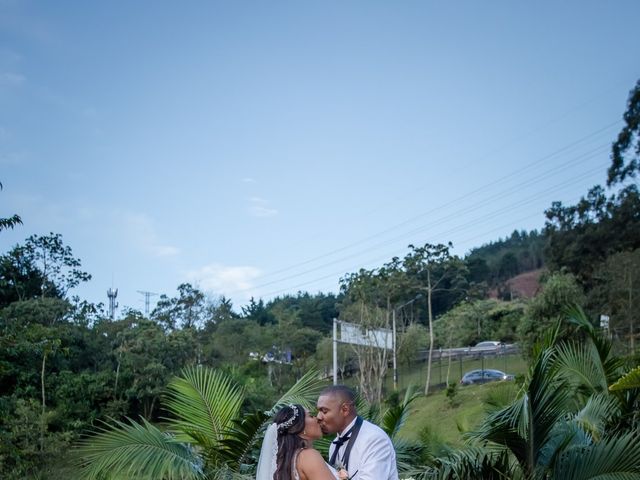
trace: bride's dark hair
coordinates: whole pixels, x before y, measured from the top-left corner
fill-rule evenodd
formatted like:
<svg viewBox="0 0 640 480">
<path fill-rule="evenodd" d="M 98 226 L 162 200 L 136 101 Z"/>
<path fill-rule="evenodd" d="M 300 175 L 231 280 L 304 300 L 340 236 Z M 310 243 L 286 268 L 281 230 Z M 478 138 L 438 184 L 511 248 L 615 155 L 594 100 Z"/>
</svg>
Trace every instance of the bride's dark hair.
<svg viewBox="0 0 640 480">
<path fill-rule="evenodd" d="M 274 418 L 274 422 L 277 424 L 278 432 L 277 438 L 278 450 L 276 461 L 276 470 L 274 474 L 274 480 L 293 480 L 293 474 L 292 470 L 294 457 L 300 448 L 304 448 L 308 446 L 308 442 L 298 435 L 304 431 L 306 413 L 302 405 L 296 404 L 281 407 Z"/>
</svg>

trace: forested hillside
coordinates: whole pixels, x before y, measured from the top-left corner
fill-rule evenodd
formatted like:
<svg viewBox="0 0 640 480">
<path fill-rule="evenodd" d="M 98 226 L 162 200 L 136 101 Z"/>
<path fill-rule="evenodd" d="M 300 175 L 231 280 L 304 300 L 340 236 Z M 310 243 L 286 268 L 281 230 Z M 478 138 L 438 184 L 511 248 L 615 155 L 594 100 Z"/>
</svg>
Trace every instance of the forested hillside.
<svg viewBox="0 0 640 480">
<path fill-rule="evenodd" d="M 489 296 L 506 300 L 510 300 L 518 296 L 530 297 L 531 291 L 537 291 L 537 287 L 521 288 L 513 285 L 513 279 L 527 272 L 537 272 L 545 267 L 544 252 L 546 237 L 536 230 L 529 232 L 515 230 L 510 237 L 493 242 L 471 250 L 464 259 L 469 271 L 468 277 L 471 285 L 475 285 L 475 290 L 481 292 L 480 296 Z M 539 273 L 535 273 L 532 277 L 537 285 Z"/>
<path fill-rule="evenodd" d="M 410 366 L 418 350 L 427 350 L 425 395 L 429 393 L 432 353 L 435 348 L 473 344 L 487 338 L 519 343 L 526 358 L 534 358 L 534 345 L 553 330 L 566 305 L 582 305 L 590 321 L 582 325 L 596 344 L 600 315 L 610 318 L 608 329 L 616 353 L 629 362 L 638 364 L 637 342 L 640 337 L 640 195 L 636 180 L 640 170 L 640 81 L 631 93 L 624 126 L 614 144 L 607 188 L 596 185 L 577 205 L 552 204 L 547 211 L 543 231 L 514 231 L 509 237 L 472 249 L 464 259 L 452 254 L 452 244 L 408 245 L 405 256 L 392 258 L 379 267 L 344 274 L 338 294 L 301 292 L 268 300 L 255 299 L 237 309 L 228 297 L 212 297 L 187 282 L 177 286 L 174 295 L 163 295 L 150 315 L 130 310 L 110 319 L 102 304 L 92 304 L 74 295 L 74 288 L 92 278 L 60 234 L 33 235 L 0 256 L 0 478 L 61 478 L 71 470 L 69 453 L 81 435 L 108 419 L 143 418 L 151 423 L 160 422 L 165 414 L 161 407 L 167 384 L 186 367 L 195 365 L 219 369 L 244 387 L 243 411 L 263 411 L 311 367 L 326 364 L 330 356 L 330 337 L 333 318 L 361 325 L 364 329 L 389 328 L 397 321 L 399 362 Z M 365 400 L 378 406 L 388 398 L 385 384 L 391 360 L 384 348 L 376 354 L 355 347 L 340 352 L 340 373 L 356 375 L 353 380 Z M 546 267 L 539 295 L 532 299 L 488 298 L 490 289 L 500 290 L 511 277 Z M 20 216 L 0 219 L 0 230 L 20 227 Z M 623 420 L 620 429 L 637 424 L 637 415 Z M 488 425 L 485 432 L 488 439 L 494 426 Z M 630 393 L 630 409 L 637 405 Z"/>
<path fill-rule="evenodd" d="M 510 237 L 493 242 L 471 250 L 465 258 L 470 272 L 469 279 L 475 282 L 486 282 L 491 288 L 521 273 L 539 269 L 544 266 L 544 258 L 545 236 L 536 230 L 529 232 L 515 230 Z"/>
</svg>

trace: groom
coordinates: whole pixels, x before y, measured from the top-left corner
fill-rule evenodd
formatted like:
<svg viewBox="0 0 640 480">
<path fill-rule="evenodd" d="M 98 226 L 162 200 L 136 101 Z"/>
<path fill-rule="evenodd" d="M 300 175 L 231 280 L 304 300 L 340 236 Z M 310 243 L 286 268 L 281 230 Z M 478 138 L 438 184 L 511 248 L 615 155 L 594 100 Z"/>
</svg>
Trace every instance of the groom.
<svg viewBox="0 0 640 480">
<path fill-rule="evenodd" d="M 382 429 L 358 416 L 355 405 L 355 394 L 350 388 L 343 385 L 335 385 L 324 388 L 321 392 L 317 402 L 317 419 L 324 434 L 339 434 L 331 444 L 329 452 L 329 463 L 334 466 L 340 463 L 349 473 L 350 477 L 356 480 L 398 480 L 395 451 L 390 439 Z"/>
</svg>

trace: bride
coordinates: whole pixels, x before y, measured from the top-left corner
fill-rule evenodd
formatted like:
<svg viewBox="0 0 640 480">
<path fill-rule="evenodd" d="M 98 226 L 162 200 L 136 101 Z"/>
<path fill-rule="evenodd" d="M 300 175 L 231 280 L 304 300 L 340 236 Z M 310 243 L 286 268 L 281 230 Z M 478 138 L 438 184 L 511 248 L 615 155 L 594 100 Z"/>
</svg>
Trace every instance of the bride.
<svg viewBox="0 0 640 480">
<path fill-rule="evenodd" d="M 313 448 L 313 441 L 322 437 L 322 432 L 316 418 L 312 416 L 300 404 L 291 404 L 281 408 L 275 416 L 274 421 L 268 428 L 264 438 L 258 465 L 256 480 L 324 480 L 349 479 L 346 470 L 342 469 L 338 472 L 327 465 L 318 451 Z"/>
</svg>

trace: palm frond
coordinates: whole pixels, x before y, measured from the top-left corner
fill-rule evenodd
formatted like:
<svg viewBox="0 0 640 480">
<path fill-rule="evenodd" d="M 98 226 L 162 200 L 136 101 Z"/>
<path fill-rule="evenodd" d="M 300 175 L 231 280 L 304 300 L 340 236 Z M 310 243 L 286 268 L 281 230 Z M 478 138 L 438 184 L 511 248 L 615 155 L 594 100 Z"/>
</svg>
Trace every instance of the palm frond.
<svg viewBox="0 0 640 480">
<path fill-rule="evenodd" d="M 402 404 L 388 408 L 382 416 L 381 427 L 389 437 L 393 439 L 404 422 L 408 413 L 407 408 L 406 410 Z"/>
<path fill-rule="evenodd" d="M 638 366 L 620 378 L 613 384 L 609 387 L 609 391 L 631 390 L 629 389 L 640 388 L 640 366 Z"/>
<path fill-rule="evenodd" d="M 256 412 L 251 414 L 245 415 L 240 419 L 234 419 L 233 425 L 226 430 L 225 437 L 220 441 L 221 449 L 218 450 L 219 459 L 230 468 L 234 470 L 239 470 L 243 464 L 252 463 L 256 460 L 259 454 L 259 448 L 257 448 L 258 440 L 264 435 L 263 427 L 269 418 L 264 412 Z M 255 458 L 251 458 L 251 453 L 255 449 Z"/>
<path fill-rule="evenodd" d="M 277 400 L 271 409 L 267 412 L 265 412 L 268 416 L 272 416 L 279 408 L 286 404 L 294 403 L 298 403 L 311 410 L 315 409 L 316 401 L 321 390 L 326 384 L 317 370 L 313 369 L 304 374 L 281 398 Z"/>
<path fill-rule="evenodd" d="M 207 473 L 207 480 L 255 480 L 255 475 L 252 473 L 243 473 L 235 471 L 228 467 L 227 465 L 222 464 L 210 469 Z"/>
<path fill-rule="evenodd" d="M 503 409 L 496 405 L 476 431 L 469 433 L 467 438 L 481 441 L 482 449 L 476 456 L 446 456 L 441 468 L 429 470 L 425 478 L 491 478 L 489 472 L 480 477 L 475 473 L 483 470 L 482 465 L 497 445 L 509 450 L 520 466 L 518 474 L 526 478 L 599 479 L 615 479 L 640 478 L 640 450 L 637 429 L 633 430 L 635 415 L 632 410 L 636 397 L 632 394 L 637 391 L 633 386 L 621 393 L 628 394 L 629 399 L 619 393 L 611 395 L 607 387 L 611 377 L 620 367 L 621 361 L 611 355 L 610 344 L 589 322 L 581 310 L 576 308 L 568 312 L 570 322 L 586 334 L 581 344 L 561 337 L 559 323 L 536 347 L 534 359 L 523 387 L 524 393 Z M 612 438 L 612 432 L 625 430 L 635 432 Z"/>
<path fill-rule="evenodd" d="M 560 337 L 560 335 L 562 328 L 562 323 L 560 319 L 561 318 L 557 318 L 553 325 L 553 327 L 546 330 L 541 339 L 536 342 L 533 347 L 532 356 L 535 359 L 539 357 L 541 353 L 549 349 L 555 345 Z"/>
<path fill-rule="evenodd" d="M 185 440 L 189 437 L 208 449 L 223 438 L 227 428 L 232 425 L 232 419 L 238 417 L 244 397 L 243 390 L 221 371 L 200 367 L 192 367 L 184 370 L 181 377 L 176 377 L 170 382 L 166 399 L 166 407 L 176 417 L 168 420 L 172 428 L 189 436 Z"/>
<path fill-rule="evenodd" d="M 319 451 L 324 458 L 328 458 L 329 454 L 329 450 L 334 437 L 328 436 L 324 436 L 324 437 L 314 442 L 314 448 Z"/>
<path fill-rule="evenodd" d="M 580 427 L 579 423 L 573 422 L 565 422 L 561 421 L 556 423 L 547 440 L 541 449 L 538 453 L 534 470 L 538 472 L 540 478 L 545 478 L 545 476 L 565 450 L 573 446 L 583 446 L 592 444 L 592 437 Z"/>
<path fill-rule="evenodd" d="M 580 428 L 586 432 L 598 442 L 605 433 L 605 428 L 608 421 L 619 414 L 620 406 L 616 398 L 607 394 L 597 394 L 589 397 L 585 406 L 572 418 L 572 422 L 576 423 Z"/>
<path fill-rule="evenodd" d="M 515 465 L 510 462 L 507 451 L 495 452 L 487 452 L 479 448 L 470 448 L 452 453 L 449 457 L 441 459 L 435 473 L 430 477 L 442 480 L 513 480 L 521 477 L 519 471 Z"/>
<path fill-rule="evenodd" d="M 517 398 L 519 387 L 513 382 L 501 382 L 486 392 L 482 400 L 486 408 L 487 414 L 501 409 L 509 405 Z"/>
<path fill-rule="evenodd" d="M 563 387 L 564 383 L 556 377 L 553 366 L 556 358 L 556 348 L 550 347 L 538 352 L 527 381 L 524 394 L 507 407 L 493 412 L 488 415 L 477 430 L 468 434 L 468 438 L 485 442 L 489 441 L 505 447 L 511 451 L 523 470 L 529 474 L 535 469 L 544 445 L 553 437 L 555 424 L 565 418 L 571 398 L 570 391 Z"/>
<path fill-rule="evenodd" d="M 383 413 L 380 404 L 371 404 L 365 399 L 363 395 L 357 393 L 356 398 L 356 409 L 359 415 L 360 416 L 372 423 L 379 425 L 382 423 Z"/>
<path fill-rule="evenodd" d="M 476 430 L 469 432 L 465 435 L 468 440 L 476 440 L 483 444 L 491 442 L 509 449 L 521 465 L 525 466 L 531 463 L 529 443 L 530 418 L 531 414 L 528 395 L 525 394 L 511 405 L 488 415 Z"/>
<path fill-rule="evenodd" d="M 236 471 L 246 468 L 252 469 L 259 452 L 260 441 L 264 433 L 264 428 L 274 413 L 283 405 L 293 403 L 298 403 L 311 410 L 315 409 L 315 402 L 321 389 L 325 384 L 316 370 L 310 370 L 297 381 L 282 397 L 278 399 L 270 410 L 266 412 L 256 412 L 244 416 L 240 419 L 236 419 L 224 430 L 224 437 L 220 442 L 221 448 L 213 452 L 217 455 L 216 462 L 225 462 L 232 470 Z"/>
<path fill-rule="evenodd" d="M 535 442 L 531 446 L 535 451 L 539 450 L 547 439 L 556 422 L 561 420 L 570 410 L 573 401 L 570 389 L 566 389 L 566 382 L 562 377 L 557 375 L 556 365 L 557 353 L 557 348 L 549 348 L 541 354 L 535 363 L 533 374 L 527 387 L 528 394 L 531 400 L 532 430 L 529 437 Z"/>
<path fill-rule="evenodd" d="M 558 374 L 564 378 L 568 383 L 575 387 L 587 387 L 590 393 L 606 391 L 607 387 L 606 374 L 598 351 L 595 345 L 589 342 L 578 343 L 566 342 L 557 346 L 557 364 Z"/>
<path fill-rule="evenodd" d="M 553 472 L 553 478 L 560 478 L 564 480 L 583 480 L 587 479 L 608 480 L 621 480 L 640 479 L 640 442 L 638 442 L 637 434 L 630 433 L 616 437 L 610 438 L 587 447 L 583 446 L 568 449 L 558 460 Z"/>
<path fill-rule="evenodd" d="M 393 445 L 396 455 L 396 459 L 398 470 L 401 473 L 412 471 L 418 462 L 424 458 L 426 453 L 423 445 L 419 442 L 396 437 L 397 438 L 392 439 Z"/>
<path fill-rule="evenodd" d="M 567 319 L 569 323 L 575 326 L 580 330 L 582 330 L 588 335 L 593 337 L 596 333 L 596 331 L 592 323 L 589 321 L 587 316 L 582 307 L 576 304 L 571 304 L 573 305 L 569 305 L 563 309 L 563 314 Z"/>
<path fill-rule="evenodd" d="M 77 452 L 81 478 L 91 480 L 136 478 L 143 479 L 166 479 L 195 480 L 204 478 L 203 466 L 196 451 L 189 445 L 178 441 L 171 435 L 163 432 L 143 419 L 141 424 L 131 421 L 127 423 L 115 421 L 113 425 L 101 428 L 96 435 L 81 441 Z"/>
<path fill-rule="evenodd" d="M 598 353 L 600 360 L 605 372 L 607 383 L 612 383 L 618 376 L 623 365 L 622 360 L 611 355 L 612 341 L 600 330 L 595 328 L 593 324 L 589 321 L 584 311 L 578 306 L 573 306 L 565 309 L 565 313 L 570 324 L 576 326 L 577 330 L 585 333 Z"/>
<path fill-rule="evenodd" d="M 393 439 L 406 421 L 410 413 L 409 406 L 419 395 L 414 386 L 412 386 L 407 389 L 402 403 L 387 410 L 382 417 L 381 428 Z"/>
</svg>

